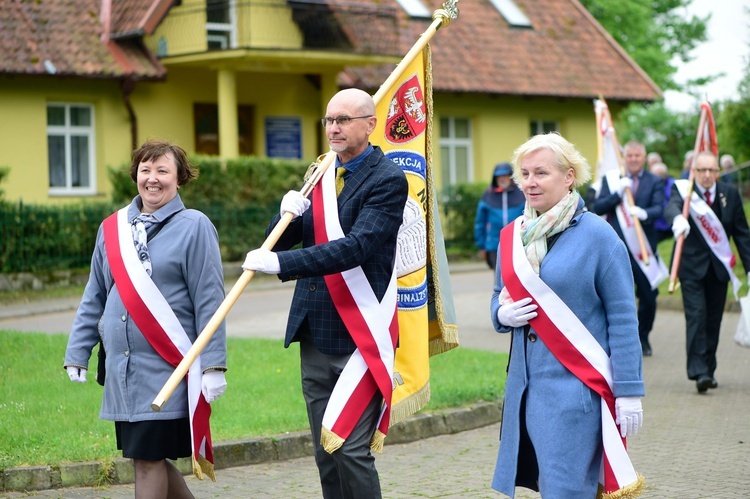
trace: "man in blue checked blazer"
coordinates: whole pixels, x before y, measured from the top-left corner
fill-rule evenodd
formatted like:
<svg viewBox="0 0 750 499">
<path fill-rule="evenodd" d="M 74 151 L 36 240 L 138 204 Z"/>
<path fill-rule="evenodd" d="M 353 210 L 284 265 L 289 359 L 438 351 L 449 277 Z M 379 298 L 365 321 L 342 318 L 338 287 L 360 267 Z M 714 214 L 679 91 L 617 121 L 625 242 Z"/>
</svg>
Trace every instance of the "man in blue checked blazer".
<svg viewBox="0 0 750 499">
<path fill-rule="evenodd" d="M 594 204 L 594 212 L 598 215 L 606 215 L 608 221 L 624 241 L 624 237 L 618 222 L 616 210 L 623 200 L 623 191 L 626 186 L 630 187 L 635 205 L 631 210 L 631 215 L 638 218 L 644 234 L 655 257 L 658 258 L 657 245 L 657 234 L 654 222 L 662 216 L 664 208 L 664 180 L 645 169 L 647 155 L 645 147 L 641 142 L 630 141 L 624 145 L 624 157 L 628 176 L 621 178 L 620 190 L 612 192 L 608 185 L 606 178 L 603 177 L 601 190 Z M 656 313 L 658 289 L 652 289 L 648 278 L 641 269 L 631 253 L 630 257 L 638 305 L 639 334 L 643 356 L 652 356 L 652 351 L 649 340 L 649 335 L 652 329 Z"/>
<path fill-rule="evenodd" d="M 361 267 L 377 299 L 382 300 L 394 271 L 397 238 L 408 193 L 407 181 L 402 169 L 385 157 L 381 149 L 368 143 L 376 124 L 375 105 L 370 95 L 358 88 L 339 91 L 329 102 L 323 122 L 331 151 L 337 152 L 335 167 L 345 167 L 344 185 L 337 199 L 339 221 L 345 237 L 316 245 L 314 227 L 317 217 L 322 217 L 298 191 L 291 191 L 284 196 L 279 214 L 269 223 L 268 234 L 286 211 L 296 215 L 272 251 L 260 249 L 249 252 L 243 268 L 278 275 L 282 281 L 297 279 L 284 345 L 300 341 L 302 387 L 316 450 L 316 456 L 324 498 L 381 498 L 378 475 L 370 449 L 370 441 L 376 429 L 382 403 L 381 394 L 374 396 L 354 430 L 339 449 L 330 454 L 320 445 L 323 415 L 336 382 L 356 347 L 331 298 L 324 276 Z M 303 248 L 289 249 L 301 242 Z"/>
</svg>

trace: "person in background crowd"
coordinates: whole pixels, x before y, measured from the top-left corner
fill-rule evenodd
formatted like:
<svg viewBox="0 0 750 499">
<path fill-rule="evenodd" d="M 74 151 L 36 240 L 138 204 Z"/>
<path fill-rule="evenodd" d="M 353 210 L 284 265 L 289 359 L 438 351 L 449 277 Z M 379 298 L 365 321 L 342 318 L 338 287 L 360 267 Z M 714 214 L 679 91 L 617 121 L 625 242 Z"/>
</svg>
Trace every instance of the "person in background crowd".
<svg viewBox="0 0 750 499">
<path fill-rule="evenodd" d="M 723 154 L 720 158 L 719 162 L 720 170 L 721 170 L 719 178 L 720 181 L 736 185 L 738 184 L 738 177 L 740 172 L 733 172 L 736 166 L 735 161 L 732 155 L 728 154 Z"/>
<path fill-rule="evenodd" d="M 626 164 L 627 176 L 621 178 L 619 185 L 615 190 L 609 187 L 607 177 L 603 177 L 601 190 L 594 204 L 594 212 L 598 215 L 604 215 L 623 241 L 626 241 L 623 229 L 620 225 L 616 211 L 623 204 L 624 188 L 629 187 L 636 205 L 629 207 L 631 216 L 638 218 L 644 235 L 655 258 L 658 258 L 656 230 L 653 223 L 662 216 L 664 208 L 664 180 L 645 170 L 646 152 L 643 144 L 632 140 L 624 145 L 624 158 Z M 650 280 L 640 263 L 639 255 L 630 246 L 631 263 L 638 305 L 638 324 L 643 356 L 652 356 L 652 349 L 648 338 L 653 326 L 657 305 L 658 287 L 652 285 Z"/>
<path fill-rule="evenodd" d="M 664 207 L 666 207 L 669 201 L 671 194 L 671 189 L 675 179 L 669 174 L 667 166 L 663 163 L 659 162 L 652 165 L 650 168 L 651 173 L 661 178 L 664 182 Z M 663 216 L 655 220 L 654 225 L 657 236 L 657 244 L 666 239 L 672 238 L 673 236 L 670 223 Z"/>
<path fill-rule="evenodd" d="M 729 240 L 733 239 L 745 271 L 750 270 L 750 232 L 739 192 L 734 185 L 716 181 L 720 170 L 716 158 L 711 152 L 705 151 L 698 154 L 693 171 L 695 183 L 690 202 L 690 214 L 687 220 L 683 215 L 684 198 L 687 194 L 688 186 L 685 180 L 675 182 L 670 201 L 665 211 L 665 218 L 671 221 L 675 239 L 684 234 L 684 243 L 678 273 L 681 289 L 686 325 L 687 377 L 696 382 L 697 392 L 704 393 L 719 386 L 714 376 L 717 366 L 716 354 L 727 294 L 727 285 L 731 280 L 736 294 L 740 282 L 733 270 L 735 259 Z"/>
<path fill-rule="evenodd" d="M 653 166 L 653 165 L 658 163 L 662 163 L 662 159 L 661 155 L 657 152 L 650 152 L 647 156 L 647 168 L 648 168 L 650 172 Z"/>
<path fill-rule="evenodd" d="M 197 176 L 182 148 L 167 141 L 150 140 L 132 153 L 130 172 L 139 192 L 129 205 L 107 219 L 100 226 L 92 259 L 89 279 L 74 321 L 66 350 L 64 366 L 72 382 L 85 382 L 89 358 L 93 348 L 101 339 L 106 356 L 106 372 L 100 418 L 115 422 L 117 448 L 135 463 L 135 498 L 193 498 L 180 471 L 169 460 L 191 456 L 200 462 L 207 454 L 201 449 L 192 448 L 191 430 L 210 452 L 210 434 L 208 418 L 194 417 L 195 413 L 210 415 L 210 403 L 224 393 L 227 354 L 225 324 L 221 323 L 192 367 L 186 382 L 180 383 L 159 413 L 151 409 L 151 402 L 224 300 L 224 282 L 217 231 L 208 218 L 199 211 L 185 208 L 177 190 Z M 213 479 L 213 464 L 202 469 Z"/>
<path fill-rule="evenodd" d="M 511 178 L 512 168 L 509 163 L 505 162 L 496 165 L 493 172 L 492 182 L 483 194 L 478 204 L 475 218 L 474 235 L 476 244 L 483 258 L 491 270 L 495 270 L 500 230 L 512 221 L 522 214 L 525 201 L 524 195 Z"/>
<path fill-rule="evenodd" d="M 384 398 L 381 391 L 353 390 L 368 383 L 352 383 L 354 374 L 368 372 L 361 364 L 366 355 L 368 365 L 378 363 L 386 370 L 380 348 L 389 348 L 393 342 L 388 329 L 372 323 L 372 314 L 365 316 L 357 306 L 360 302 L 371 312 L 396 313 L 395 264 L 398 233 L 408 195 L 408 184 L 403 170 L 386 157 L 380 148 L 368 142 L 377 122 L 374 100 L 365 91 L 345 88 L 329 101 L 323 122 L 330 147 L 336 154 L 336 170 L 343 175 L 343 183 L 335 182 L 333 166 L 316 186 L 322 201 L 312 203 L 298 191 L 289 191 L 282 200 L 280 210 L 268 227 L 269 233 L 287 211 L 295 216 L 272 250 L 258 249 L 248 252 L 243 269 L 278 275 L 282 281 L 297 280 L 286 332 L 285 347 L 298 340 L 300 347 L 302 385 L 324 498 L 381 498 L 381 489 L 371 445 L 379 423 Z M 347 387 L 352 388 L 350 397 L 344 397 Z M 337 239 L 327 234 L 341 234 Z M 301 242 L 302 248 L 291 249 Z M 350 434 L 341 433 L 349 427 Z"/>
<path fill-rule="evenodd" d="M 576 189 L 591 178 L 588 163 L 572 144 L 557 133 L 534 136 L 516 150 L 513 158 L 514 178 L 526 196 L 525 214 L 503 230 L 490 310 L 494 330 L 512 335 L 503 409 L 500 445 L 492 488 L 513 498 L 517 485 L 541 492 L 541 497 L 572 499 L 596 497 L 605 456 L 614 450 L 602 437 L 605 428 L 625 437 L 634 435 L 643 423 L 641 399 L 645 393 L 631 268 L 627 249 L 613 229 L 605 221 L 584 209 L 584 202 Z M 611 386 L 602 392 L 592 389 L 598 364 L 611 366 Z M 619 484 L 625 498 L 644 487 L 641 478 L 631 484 Z M 602 414 L 602 397 L 614 397 L 614 414 Z M 627 452 L 618 455 L 627 459 Z"/>
</svg>

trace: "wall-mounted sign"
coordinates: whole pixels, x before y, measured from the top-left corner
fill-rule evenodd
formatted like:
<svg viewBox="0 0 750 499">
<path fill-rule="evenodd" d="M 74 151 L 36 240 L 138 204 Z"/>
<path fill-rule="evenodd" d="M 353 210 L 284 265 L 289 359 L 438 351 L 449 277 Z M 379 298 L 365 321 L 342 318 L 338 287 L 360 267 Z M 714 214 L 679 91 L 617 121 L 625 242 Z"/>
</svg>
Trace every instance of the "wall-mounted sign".
<svg viewBox="0 0 750 499">
<path fill-rule="evenodd" d="M 266 156 L 272 158 L 279 158 L 302 159 L 301 119 L 296 117 L 286 117 L 272 116 L 265 119 L 266 149 Z"/>
</svg>

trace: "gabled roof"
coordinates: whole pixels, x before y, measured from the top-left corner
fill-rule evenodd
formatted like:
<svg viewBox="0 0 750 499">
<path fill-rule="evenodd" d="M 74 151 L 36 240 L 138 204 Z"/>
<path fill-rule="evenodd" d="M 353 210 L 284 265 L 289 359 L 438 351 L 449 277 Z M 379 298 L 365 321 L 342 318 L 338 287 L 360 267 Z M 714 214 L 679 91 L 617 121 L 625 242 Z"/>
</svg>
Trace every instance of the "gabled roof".
<svg viewBox="0 0 750 499">
<path fill-rule="evenodd" d="M 531 22 L 531 28 L 512 27 L 488 0 L 460 0 L 457 4 L 460 16 L 447 27 L 439 30 L 432 40 L 433 88 L 435 92 L 461 92 L 510 95 L 592 98 L 601 95 L 609 100 L 651 101 L 661 96 L 661 90 L 625 52 L 577 0 L 514 0 Z M 376 89 L 387 79 L 394 66 L 348 68 L 341 76 L 340 83 L 345 86 L 358 86 L 369 90 Z M 400 10 L 405 27 L 401 35 L 402 53 L 406 53 L 430 24 L 429 20 L 410 19 Z M 422 0 L 432 11 L 440 8 L 441 0 Z M 382 0 L 382 4 L 396 4 L 394 0 Z"/>
<path fill-rule="evenodd" d="M 119 78 L 160 79 L 166 76 L 165 68 L 142 46 L 141 39 L 109 40 L 104 35 L 107 24 L 101 17 L 102 0 L 52 0 L 34 1 L 0 0 L 0 74 L 27 74 L 79 76 L 99 78 Z M 119 4 L 119 0 L 113 0 L 113 4 Z"/>
<path fill-rule="evenodd" d="M 174 0 L 112 0 L 112 9 L 111 38 L 117 38 L 128 36 L 142 36 L 145 34 L 152 34 L 154 30 L 158 25 L 174 2 Z"/>
</svg>

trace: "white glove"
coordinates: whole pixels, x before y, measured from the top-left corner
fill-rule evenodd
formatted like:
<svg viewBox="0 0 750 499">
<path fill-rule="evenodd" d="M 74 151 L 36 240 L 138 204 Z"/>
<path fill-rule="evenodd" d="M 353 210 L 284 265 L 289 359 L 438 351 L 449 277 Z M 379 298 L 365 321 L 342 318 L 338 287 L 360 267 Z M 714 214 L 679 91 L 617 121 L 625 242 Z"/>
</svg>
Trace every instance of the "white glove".
<svg viewBox="0 0 750 499">
<path fill-rule="evenodd" d="M 640 397 L 617 397 L 615 401 L 616 422 L 620 427 L 621 436 L 624 438 L 635 435 L 641 427 L 643 423 L 643 411 Z"/>
<path fill-rule="evenodd" d="M 301 216 L 310 206 L 311 202 L 298 191 L 290 190 L 283 198 L 280 205 L 280 215 L 283 216 L 285 212 L 289 212 L 293 214 L 295 218 Z"/>
<path fill-rule="evenodd" d="M 672 231 L 675 238 L 677 238 L 681 235 L 684 234 L 685 237 L 687 237 L 690 231 L 690 226 L 688 220 L 681 214 L 676 215 L 672 222 Z"/>
<path fill-rule="evenodd" d="M 630 215 L 635 217 L 642 221 L 645 221 L 648 217 L 648 215 L 646 211 L 642 208 L 638 206 L 634 205 L 630 206 L 629 207 L 629 211 Z"/>
<path fill-rule="evenodd" d="M 620 197 L 623 197 L 624 190 L 627 188 L 632 188 L 632 179 L 628 177 L 622 177 L 621 179 L 620 177 L 620 182 L 619 187 L 617 192 Z"/>
<path fill-rule="evenodd" d="M 269 250 L 261 249 L 256 249 L 249 252 L 248 253 L 242 267 L 245 270 L 261 271 L 267 274 L 280 274 L 280 265 L 278 257 L 275 253 Z"/>
<path fill-rule="evenodd" d="M 224 372 L 215 370 L 210 370 L 203 373 L 201 385 L 201 392 L 208 403 L 212 402 L 220 397 L 226 389 L 227 385 Z"/>
<path fill-rule="evenodd" d="M 87 369 L 77 367 L 73 366 L 69 366 L 65 368 L 71 381 L 81 383 L 86 383 L 86 377 Z"/>
<path fill-rule="evenodd" d="M 532 300 L 529 296 L 517 301 L 503 305 L 498 309 L 497 316 L 498 321 L 502 324 L 513 327 L 521 327 L 526 325 L 530 319 L 535 318 L 538 314 L 534 311 L 538 308 L 536 304 L 528 305 Z"/>
</svg>

